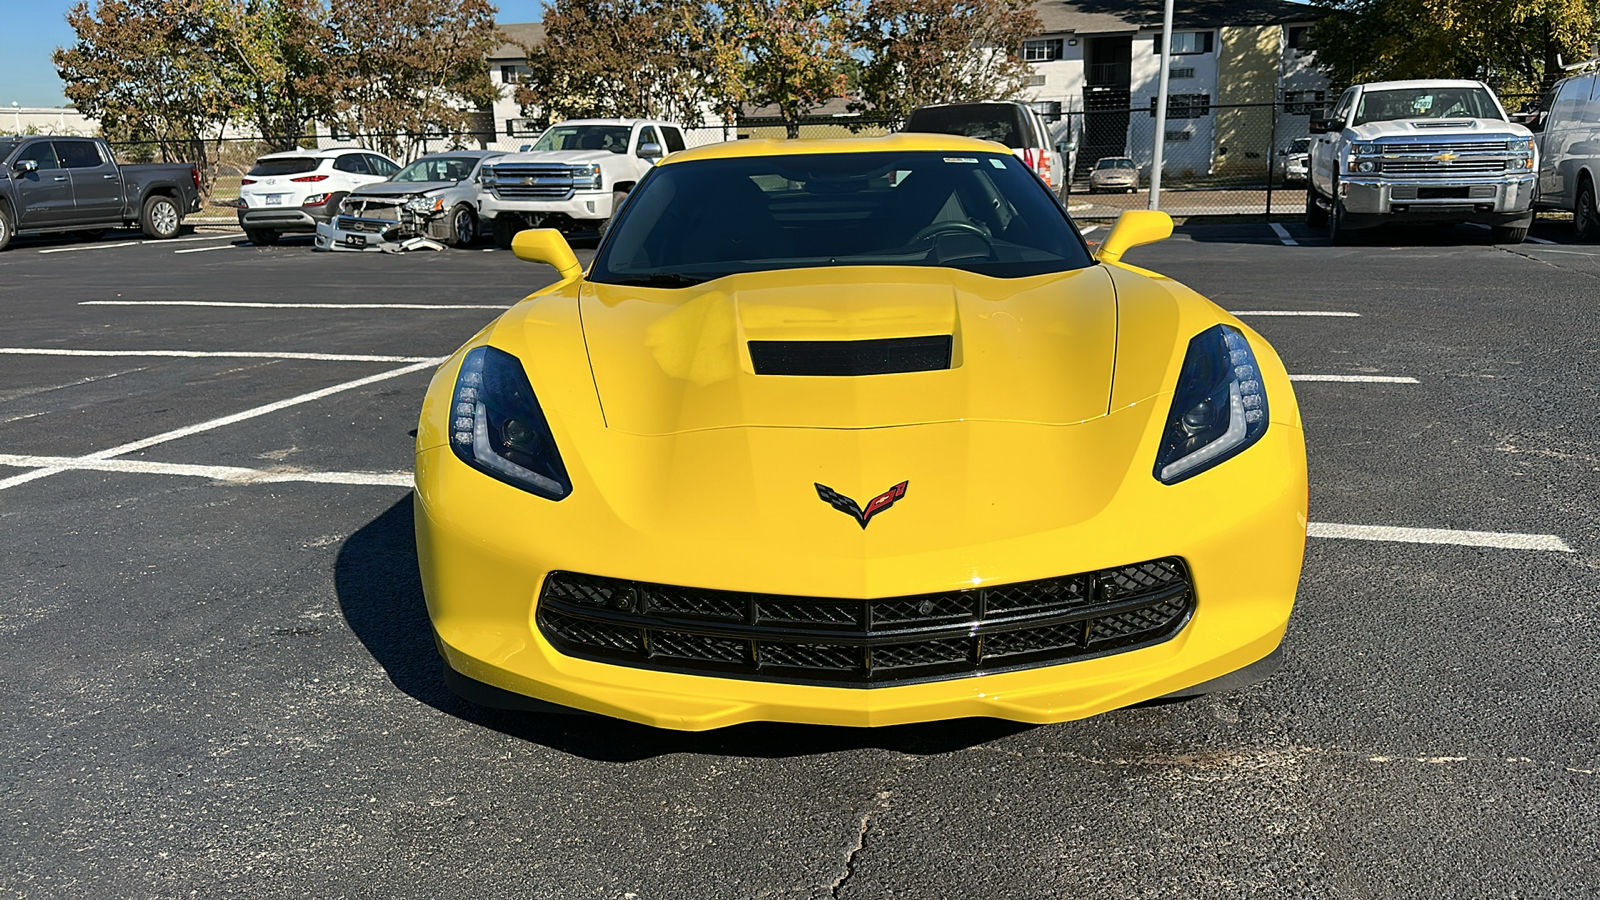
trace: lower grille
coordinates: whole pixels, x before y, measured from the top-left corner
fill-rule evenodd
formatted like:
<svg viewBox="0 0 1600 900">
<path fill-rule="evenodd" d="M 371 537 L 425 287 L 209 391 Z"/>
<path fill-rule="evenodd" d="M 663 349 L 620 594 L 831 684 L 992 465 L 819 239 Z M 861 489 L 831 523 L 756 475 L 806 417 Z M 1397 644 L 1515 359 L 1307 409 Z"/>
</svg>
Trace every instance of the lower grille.
<svg viewBox="0 0 1600 900">
<path fill-rule="evenodd" d="M 1167 558 L 1094 572 L 969 590 L 870 600 L 820 598 L 697 589 L 553 571 L 545 581 L 536 616 L 541 631 L 559 651 L 570 656 L 647 669 L 736 678 L 820 685 L 870 687 L 926 681 L 1054 664 L 1149 646 L 1171 638 L 1186 624 L 1196 604 L 1191 582 L 1182 560 Z"/>
<path fill-rule="evenodd" d="M 339 230 L 353 232 L 380 233 L 386 228 L 391 227 L 397 223 L 385 221 L 347 217 L 338 217 L 337 226 Z"/>
<path fill-rule="evenodd" d="M 1381 172 L 1393 174 L 1455 175 L 1497 174 L 1506 171 L 1506 162 L 1502 160 L 1458 160 L 1451 162 L 1432 160 L 1385 159 L 1381 163 Z"/>
</svg>

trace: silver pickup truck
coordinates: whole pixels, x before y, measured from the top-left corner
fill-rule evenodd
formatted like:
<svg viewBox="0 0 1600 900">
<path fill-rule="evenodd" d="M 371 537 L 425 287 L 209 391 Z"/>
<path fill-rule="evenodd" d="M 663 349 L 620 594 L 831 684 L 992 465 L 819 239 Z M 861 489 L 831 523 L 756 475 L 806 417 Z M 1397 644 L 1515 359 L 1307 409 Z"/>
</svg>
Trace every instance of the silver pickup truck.
<svg viewBox="0 0 1600 900">
<path fill-rule="evenodd" d="M 1482 82 L 1459 80 L 1416 80 L 1356 85 L 1345 91 L 1329 116 L 1313 119 L 1305 220 L 1312 227 L 1326 227 L 1333 243 L 1344 243 L 1353 231 L 1396 221 L 1445 224 L 1476 223 L 1491 226 L 1496 243 L 1521 243 L 1533 219 L 1532 205 L 1537 167 L 1532 132 L 1510 121 L 1494 93 Z"/>
<path fill-rule="evenodd" d="M 151 238 L 172 238 L 179 233 L 184 215 L 200 210 L 199 171 L 189 163 L 118 165 L 105 141 L 94 138 L 39 136 L 0 136 L 0 251 L 18 234 L 68 233 L 95 238 L 109 229 L 135 224 Z"/>
</svg>

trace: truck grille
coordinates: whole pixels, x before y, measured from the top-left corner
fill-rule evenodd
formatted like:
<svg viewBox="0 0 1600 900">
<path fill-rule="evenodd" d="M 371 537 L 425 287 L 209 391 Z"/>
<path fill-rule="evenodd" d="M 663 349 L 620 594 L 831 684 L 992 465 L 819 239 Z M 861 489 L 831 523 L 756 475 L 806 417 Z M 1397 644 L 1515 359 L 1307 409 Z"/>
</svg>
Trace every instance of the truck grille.
<svg viewBox="0 0 1600 900">
<path fill-rule="evenodd" d="M 509 199 L 565 200 L 572 196 L 574 189 L 571 169 L 565 165 L 555 164 L 504 164 L 490 167 L 495 180 L 489 185 L 497 198 Z"/>
<path fill-rule="evenodd" d="M 1378 145 L 1383 154 L 1414 154 L 1451 152 L 1456 153 L 1509 153 L 1509 143 L 1505 141 L 1481 141 L 1477 142 L 1383 142 Z"/>
<path fill-rule="evenodd" d="M 1392 174 L 1442 175 L 1440 176 L 1497 174 L 1506 171 L 1506 161 L 1497 159 L 1489 160 L 1467 159 L 1459 159 L 1449 162 L 1431 159 L 1384 159 L 1381 163 L 1381 172 Z"/>
<path fill-rule="evenodd" d="M 1093 572 L 968 590 L 869 600 L 801 597 L 680 587 L 554 571 L 545 580 L 536 617 L 542 633 L 558 651 L 570 656 L 632 667 L 711 676 L 829 686 L 876 687 L 1051 665 L 1149 646 L 1171 638 L 1187 623 L 1196 603 L 1186 565 L 1175 557 Z"/>
</svg>

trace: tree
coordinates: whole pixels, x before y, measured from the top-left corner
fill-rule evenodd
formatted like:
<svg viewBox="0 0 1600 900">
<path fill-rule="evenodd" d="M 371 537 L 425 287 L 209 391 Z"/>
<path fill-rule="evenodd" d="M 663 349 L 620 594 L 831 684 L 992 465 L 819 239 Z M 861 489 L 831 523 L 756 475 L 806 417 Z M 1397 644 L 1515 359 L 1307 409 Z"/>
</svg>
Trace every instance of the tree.
<svg viewBox="0 0 1600 900">
<path fill-rule="evenodd" d="M 87 0 L 80 0 L 65 16 L 77 35 L 73 46 L 57 49 L 52 56 L 68 97 L 84 115 L 101 120 L 102 130 L 110 137 L 138 137 L 158 145 L 163 161 L 192 161 L 209 178 L 208 133 L 214 130 L 219 138 L 234 101 L 225 73 L 216 64 L 214 34 L 201 0 L 101 0 L 92 11 Z"/>
<path fill-rule="evenodd" d="M 867 54 L 859 75 L 860 98 L 851 108 L 889 118 L 902 118 L 918 105 L 976 98 L 1012 99 L 1024 90 L 1030 70 L 1018 51 L 1025 39 L 1041 32 L 1041 23 L 1027 0 L 870 0 L 854 29 L 853 43 Z"/>
<path fill-rule="evenodd" d="M 860 11 L 858 0 L 726 0 L 720 11 L 725 36 L 715 57 L 715 82 L 721 106 L 730 113 L 745 104 L 777 107 L 791 137 L 798 137 L 797 119 L 829 100 L 844 96 L 850 70 L 856 63 L 852 55 L 851 39 Z"/>
<path fill-rule="evenodd" d="M 487 0 L 392 0 L 374 3 L 369 0 L 332 0 L 328 22 L 335 41 L 331 70 L 333 119 L 371 146 L 393 155 L 408 156 L 427 133 L 461 134 L 470 131 L 475 109 L 493 104 L 498 94 L 484 60 L 505 38 L 494 24 L 495 7 Z"/>
<path fill-rule="evenodd" d="M 333 41 L 323 0 L 202 0 L 202 9 L 211 22 L 217 46 L 221 75 L 235 95 L 235 116 L 250 121 L 273 150 L 294 149 L 310 123 L 333 112 L 333 84 L 330 60 L 325 50 Z"/>
<path fill-rule="evenodd" d="M 711 97 L 711 81 L 721 30 L 710 6 L 699 0 L 556 0 L 544 12 L 545 38 L 538 47 L 525 47 L 531 75 L 517 90 L 516 101 L 526 109 L 536 107 L 556 118 L 583 117 L 658 117 L 694 125 L 702 124 L 704 108 Z"/>
<path fill-rule="evenodd" d="M 1600 31 L 1600 0 L 1490 0 L 1480 3 L 1461 3 L 1454 0 L 1334 0 L 1335 13 L 1315 26 L 1310 39 L 1317 65 L 1339 84 L 1392 79 L 1452 77 L 1482 79 L 1506 93 L 1533 92 L 1561 77 L 1560 61 L 1572 62 L 1587 57 Z"/>
</svg>

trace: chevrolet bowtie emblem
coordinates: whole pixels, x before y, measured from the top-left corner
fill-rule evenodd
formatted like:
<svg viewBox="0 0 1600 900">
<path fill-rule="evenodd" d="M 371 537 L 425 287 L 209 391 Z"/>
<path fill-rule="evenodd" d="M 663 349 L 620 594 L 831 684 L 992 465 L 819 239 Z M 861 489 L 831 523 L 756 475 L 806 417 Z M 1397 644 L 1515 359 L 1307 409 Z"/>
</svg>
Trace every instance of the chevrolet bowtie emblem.
<svg viewBox="0 0 1600 900">
<path fill-rule="evenodd" d="M 864 510 L 853 500 L 820 483 L 814 484 L 820 498 L 834 508 L 851 516 L 864 530 L 875 515 L 889 508 L 906 494 L 908 481 L 903 481 L 868 502 Z"/>
<path fill-rule="evenodd" d="M 1459 154 L 1448 152 L 1436 154 L 1434 159 L 1438 161 L 1448 163 L 1453 161 L 1459 157 Z"/>
</svg>

